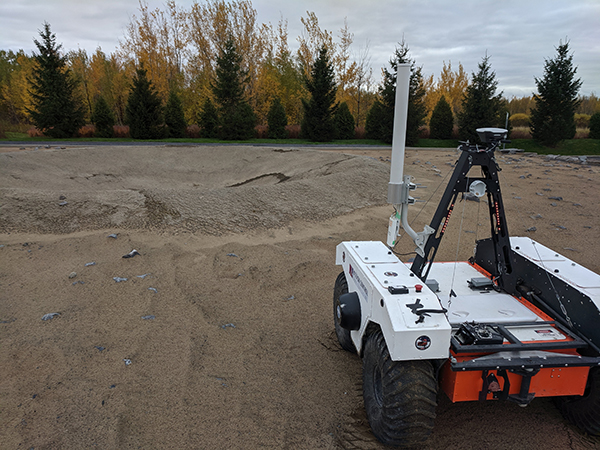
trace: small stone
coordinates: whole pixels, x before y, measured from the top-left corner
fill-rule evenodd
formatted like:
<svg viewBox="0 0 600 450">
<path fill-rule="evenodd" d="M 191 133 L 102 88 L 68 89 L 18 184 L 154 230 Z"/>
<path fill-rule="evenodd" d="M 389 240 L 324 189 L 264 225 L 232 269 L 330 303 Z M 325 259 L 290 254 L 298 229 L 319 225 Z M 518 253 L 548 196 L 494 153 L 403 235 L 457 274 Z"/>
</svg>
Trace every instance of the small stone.
<svg viewBox="0 0 600 450">
<path fill-rule="evenodd" d="M 554 196 L 552 197 L 548 197 L 549 199 L 558 201 L 562 201 L 563 199 L 563 198 L 558 196 Z"/>
<path fill-rule="evenodd" d="M 105 350 L 105 348 L 100 346 L 95 346 L 96 349 L 101 352 Z"/>
<path fill-rule="evenodd" d="M 63 201 L 58 204 L 60 206 L 65 206 L 69 203 L 67 201 Z"/>
<path fill-rule="evenodd" d="M 72 279 L 76 277 L 77 275 L 77 273 L 75 272 L 71 272 L 68 277 L 70 279 Z"/>
<path fill-rule="evenodd" d="M 148 315 L 140 317 L 144 320 L 154 320 L 155 318 L 155 316 L 153 315 Z"/>
<path fill-rule="evenodd" d="M 544 196 L 544 194 L 542 193 L 536 192 L 536 195 L 540 196 Z"/>
<path fill-rule="evenodd" d="M 544 188 L 541 190 L 546 191 L 550 191 L 552 190 L 548 188 Z"/>
<path fill-rule="evenodd" d="M 235 258 L 239 257 L 237 254 L 233 253 L 229 253 L 225 256 L 233 257 L 237 257 Z"/>
<path fill-rule="evenodd" d="M 157 293 L 157 289 L 153 287 L 149 287 L 148 290 L 153 291 L 151 292 Z"/>
<path fill-rule="evenodd" d="M 87 267 L 93 266 L 96 265 L 96 262 L 87 262 L 89 263 L 85 263 L 84 266 Z"/>
<path fill-rule="evenodd" d="M 59 200 L 66 200 L 66 197 L 64 195 L 60 195 L 59 198 Z"/>
<path fill-rule="evenodd" d="M 573 206 L 583 206 L 581 204 L 577 203 L 573 203 Z"/>
<path fill-rule="evenodd" d="M 525 230 L 528 232 L 533 232 L 537 230 L 538 229 L 534 226 L 531 227 Z"/>
<path fill-rule="evenodd" d="M 115 239 L 117 239 L 117 234 L 109 234 L 107 237 Z"/>
<path fill-rule="evenodd" d="M 135 249 L 132 250 L 132 251 L 127 254 L 121 257 L 126 259 L 128 258 L 132 258 L 136 256 L 141 254 Z"/>
<path fill-rule="evenodd" d="M 43 315 L 43 316 L 41 320 L 46 321 L 51 320 L 55 317 L 56 317 L 60 315 L 60 313 L 50 313 Z"/>
<path fill-rule="evenodd" d="M 543 218 L 541 214 L 537 214 L 535 215 L 531 215 L 530 218 L 535 219 L 539 219 Z"/>
<path fill-rule="evenodd" d="M 517 196 L 512 198 L 516 199 L 520 199 L 519 200 L 522 198 Z"/>
<path fill-rule="evenodd" d="M 113 280 L 118 283 L 123 281 L 127 281 L 129 279 L 122 277 L 113 277 Z"/>
<path fill-rule="evenodd" d="M 556 207 L 557 205 L 557 204 L 553 202 L 553 203 L 550 204 L 551 206 Z"/>
<path fill-rule="evenodd" d="M 128 366 L 132 364 L 132 361 L 131 360 L 126 358 L 127 359 L 123 359 L 123 362 L 124 360 L 126 366 Z"/>
<path fill-rule="evenodd" d="M 229 323 L 227 324 L 221 325 L 221 328 L 225 329 L 228 328 L 236 328 L 236 327 L 233 323 Z"/>
</svg>

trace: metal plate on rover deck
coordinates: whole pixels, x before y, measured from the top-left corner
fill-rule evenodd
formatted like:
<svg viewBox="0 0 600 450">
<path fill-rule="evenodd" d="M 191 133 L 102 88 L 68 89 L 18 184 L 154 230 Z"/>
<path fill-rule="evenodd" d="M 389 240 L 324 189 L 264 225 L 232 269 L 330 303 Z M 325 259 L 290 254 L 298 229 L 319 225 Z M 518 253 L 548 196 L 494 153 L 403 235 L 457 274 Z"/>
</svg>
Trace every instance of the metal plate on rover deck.
<svg viewBox="0 0 600 450">
<path fill-rule="evenodd" d="M 358 242 L 352 242 L 348 244 L 356 253 L 362 262 L 368 264 L 395 263 L 399 263 L 398 259 L 389 248 L 387 248 L 381 241 L 362 241 Z"/>
</svg>

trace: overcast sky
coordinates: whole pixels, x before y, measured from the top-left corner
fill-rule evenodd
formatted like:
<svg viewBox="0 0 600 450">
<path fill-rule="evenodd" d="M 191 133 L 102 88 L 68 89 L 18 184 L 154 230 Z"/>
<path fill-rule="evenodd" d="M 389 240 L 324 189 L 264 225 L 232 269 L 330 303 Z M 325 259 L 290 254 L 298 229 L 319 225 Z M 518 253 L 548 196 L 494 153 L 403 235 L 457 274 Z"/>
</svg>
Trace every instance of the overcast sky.
<svg viewBox="0 0 600 450">
<path fill-rule="evenodd" d="M 410 55 L 423 70 L 423 74 L 438 77 L 444 61 L 451 62 L 454 70 L 460 62 L 470 76 L 487 51 L 501 89 L 506 97 L 531 95 L 535 90 L 534 78 L 543 76 L 544 59 L 555 57 L 558 44 L 568 38 L 579 77 L 583 80 L 581 95 L 600 94 L 600 0 L 297 0 L 252 0 L 260 22 L 276 25 L 281 17 L 288 20 L 289 44 L 293 50 L 297 48 L 296 38 L 302 31 L 301 17 L 307 17 L 306 11 L 316 12 L 321 28 L 333 31 L 335 38 L 346 17 L 349 29 L 354 35 L 353 50 L 356 56 L 368 44 L 374 74 L 379 81 L 382 66 L 387 66 L 396 46 L 403 36 L 410 49 Z M 34 49 L 33 38 L 38 39 L 43 22 L 47 21 L 65 50 L 86 49 L 90 55 L 99 45 L 106 54 L 114 52 L 132 15 L 139 15 L 139 0 L 3 0 L 0 4 L 0 50 L 25 50 L 29 55 Z M 164 8 L 164 0 L 148 0 L 149 9 Z M 177 5 L 188 10 L 193 0 L 178 0 Z"/>
</svg>

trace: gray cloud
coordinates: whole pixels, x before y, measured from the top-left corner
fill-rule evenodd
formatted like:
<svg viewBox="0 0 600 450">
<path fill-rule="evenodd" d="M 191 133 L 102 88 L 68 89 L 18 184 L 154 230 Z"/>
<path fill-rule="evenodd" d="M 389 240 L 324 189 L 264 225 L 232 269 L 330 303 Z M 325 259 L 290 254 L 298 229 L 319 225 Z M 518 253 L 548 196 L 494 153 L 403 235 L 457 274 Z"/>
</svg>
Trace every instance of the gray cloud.
<svg viewBox="0 0 600 450">
<path fill-rule="evenodd" d="M 530 95 L 535 89 L 534 77 L 542 77 L 545 58 L 554 58 L 556 46 L 566 39 L 570 41 L 578 76 L 583 80 L 582 94 L 600 93 L 600 2 L 596 0 L 576 0 L 569 2 L 554 0 L 456 0 L 452 2 L 444 0 L 305 0 L 294 2 L 287 0 L 254 0 L 253 4 L 258 13 L 258 21 L 276 24 L 282 15 L 288 22 L 290 48 L 297 48 L 296 37 L 303 31 L 300 19 L 308 11 L 315 11 L 322 28 L 332 31 L 336 37 L 345 17 L 354 36 L 353 50 L 356 54 L 368 41 L 374 76 L 379 77 L 382 66 L 387 66 L 397 44 L 404 36 L 413 57 L 426 75 L 439 76 L 443 63 L 451 61 L 455 70 L 460 62 L 469 74 L 477 70 L 477 65 L 487 52 L 499 83 L 498 88 L 507 96 Z M 84 48 L 91 54 L 99 45 L 107 53 L 114 52 L 131 16 L 138 13 L 139 3 L 134 0 L 20 0 L 1 2 L 0 7 L 0 48 L 31 52 L 34 48 L 33 41 L 44 21 L 48 21 L 65 50 Z M 149 9 L 165 7 L 163 0 L 148 0 Z M 179 0 L 178 5 L 188 10 L 193 0 Z"/>
</svg>

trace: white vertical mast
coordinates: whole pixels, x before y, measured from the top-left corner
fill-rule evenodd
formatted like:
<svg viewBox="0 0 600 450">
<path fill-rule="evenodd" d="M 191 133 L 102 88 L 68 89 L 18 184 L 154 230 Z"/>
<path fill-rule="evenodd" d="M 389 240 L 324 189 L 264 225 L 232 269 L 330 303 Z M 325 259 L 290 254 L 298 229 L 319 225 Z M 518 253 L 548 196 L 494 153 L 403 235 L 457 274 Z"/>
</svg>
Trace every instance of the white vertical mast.
<svg viewBox="0 0 600 450">
<path fill-rule="evenodd" d="M 395 190 L 391 185 L 400 185 L 403 181 L 403 174 L 405 154 L 405 143 L 407 124 L 408 106 L 410 75 L 410 64 L 405 63 L 397 65 L 396 93 L 393 132 L 390 180 L 390 186 L 388 190 L 388 202 L 394 204 L 400 203 L 396 198 L 390 198 L 390 191 Z"/>
<path fill-rule="evenodd" d="M 409 91 L 410 83 L 410 63 L 397 65 L 396 93 L 392 147 L 390 178 L 388 186 L 388 203 L 393 204 L 396 211 L 390 218 L 387 240 L 388 246 L 393 247 L 396 242 L 400 225 L 413 240 L 417 246 L 416 252 L 420 255 L 424 256 L 423 248 L 428 238 L 434 231 L 429 225 L 425 225 L 423 232 L 417 233 L 410 226 L 407 219 L 408 205 L 415 201 L 409 195 L 409 191 L 415 188 L 414 184 L 410 183 L 410 176 L 404 176 L 405 145 L 407 124 Z"/>
</svg>

